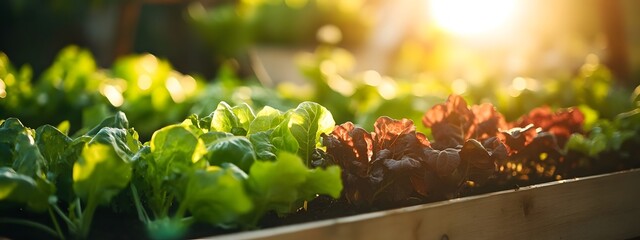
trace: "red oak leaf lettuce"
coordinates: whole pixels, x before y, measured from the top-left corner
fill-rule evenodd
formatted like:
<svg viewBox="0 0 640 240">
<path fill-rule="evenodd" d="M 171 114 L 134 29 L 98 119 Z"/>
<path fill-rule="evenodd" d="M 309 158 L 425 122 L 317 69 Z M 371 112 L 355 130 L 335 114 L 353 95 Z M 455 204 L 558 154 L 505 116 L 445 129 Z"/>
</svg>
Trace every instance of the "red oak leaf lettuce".
<svg viewBox="0 0 640 240">
<path fill-rule="evenodd" d="M 542 129 L 542 131 L 548 132 L 556 136 L 559 146 L 563 147 L 572 133 L 582 133 L 582 130 L 585 118 L 584 114 L 578 109 L 573 108 L 563 109 L 553 112 L 550 107 L 546 106 L 531 110 L 528 115 L 523 116 L 516 124 L 516 126 L 523 127 L 531 124 Z"/>
<path fill-rule="evenodd" d="M 344 187 L 343 196 L 351 203 L 357 206 L 375 205 L 380 206 L 390 206 L 403 205 L 413 197 L 427 194 L 424 177 L 424 169 L 422 165 L 423 157 L 423 149 L 431 146 L 423 134 L 416 132 L 412 121 L 407 119 L 396 120 L 386 117 L 380 117 L 374 124 L 374 132 L 370 133 L 361 128 L 355 126 L 350 122 L 337 126 L 330 135 L 323 135 L 323 143 L 327 148 L 327 155 L 332 158 L 333 162 L 342 168 Z"/>
<path fill-rule="evenodd" d="M 433 147 L 440 150 L 454 147 L 464 144 L 465 140 L 472 139 L 483 140 L 497 136 L 499 132 L 508 129 L 509 127 L 502 114 L 499 113 L 492 104 L 486 103 L 479 105 L 475 105 L 469 108 L 466 102 L 461 96 L 451 94 L 445 103 L 436 105 L 426 112 L 422 120 L 423 124 L 427 127 L 431 128 L 434 139 Z"/>
<path fill-rule="evenodd" d="M 433 147 L 437 149 L 444 149 L 450 147 L 455 147 L 463 143 L 469 130 L 474 123 L 474 114 L 467 106 L 467 102 L 460 96 L 451 94 L 444 104 L 438 104 L 434 106 L 424 114 L 422 121 L 425 126 L 431 128 L 434 140 Z"/>
</svg>

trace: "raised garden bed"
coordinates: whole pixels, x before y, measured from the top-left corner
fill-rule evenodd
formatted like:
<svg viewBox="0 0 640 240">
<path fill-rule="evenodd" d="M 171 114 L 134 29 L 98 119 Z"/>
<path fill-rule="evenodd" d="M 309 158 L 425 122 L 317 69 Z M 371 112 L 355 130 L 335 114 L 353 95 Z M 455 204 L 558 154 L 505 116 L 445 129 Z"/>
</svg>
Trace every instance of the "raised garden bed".
<svg viewBox="0 0 640 240">
<path fill-rule="evenodd" d="M 303 239 L 307 240 L 322 239 L 534 239 L 626 239 L 640 236 L 640 229 L 637 222 L 640 217 L 640 187 L 640 169 L 625 171 L 545 183 L 521 188 L 409 207 L 301 224 L 297 224 L 269 229 L 212 237 L 212 239 Z"/>
<path fill-rule="evenodd" d="M 295 102 L 298 106 L 269 105 L 259 99 L 276 99 L 269 88 L 245 85 L 225 78 L 197 93 L 198 80 L 165 68 L 155 81 L 161 82 L 148 89 L 135 70 L 147 64 L 161 66 L 162 62 L 149 54 L 128 60 L 109 74 L 93 69 L 73 75 L 77 63 L 56 64 L 49 75 L 33 87 L 28 75 L 7 67 L 7 100 L 0 103 L 0 238 L 33 239 L 49 238 L 72 239 L 175 239 L 208 237 L 235 238 L 421 238 L 433 235 L 436 239 L 469 238 L 582 237 L 622 238 L 639 236 L 632 219 L 638 219 L 638 191 L 634 186 L 638 181 L 640 164 L 640 87 L 631 97 L 633 106 L 606 118 L 590 105 L 581 104 L 570 108 L 553 108 L 542 104 L 510 121 L 491 103 L 468 104 L 463 96 L 451 95 L 443 102 L 421 106 L 417 115 L 398 107 L 410 105 L 423 97 L 408 95 L 382 101 L 378 107 L 389 111 L 372 111 L 358 117 L 347 109 L 339 109 L 352 101 L 344 94 L 338 102 L 332 97 L 338 93 L 318 80 L 319 103 L 313 101 Z M 71 47 L 62 55 L 81 62 L 92 61 Z M 79 84 L 62 90 L 57 75 L 85 77 L 64 81 Z M 230 104 L 215 97 L 221 94 L 230 97 L 242 103 Z M 184 116 L 188 109 L 199 109 L 201 113 Z M 67 115 L 57 113 L 70 108 L 76 109 Z M 22 89 L 36 89 L 32 95 Z M 373 87 L 362 83 L 363 90 Z"/>
</svg>

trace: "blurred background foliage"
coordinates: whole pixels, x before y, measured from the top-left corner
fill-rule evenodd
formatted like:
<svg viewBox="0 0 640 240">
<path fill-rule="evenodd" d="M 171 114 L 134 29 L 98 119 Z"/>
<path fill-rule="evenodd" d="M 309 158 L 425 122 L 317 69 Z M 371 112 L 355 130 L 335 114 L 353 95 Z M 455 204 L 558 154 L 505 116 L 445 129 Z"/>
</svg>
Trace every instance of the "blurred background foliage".
<svg viewBox="0 0 640 240">
<path fill-rule="evenodd" d="M 69 123 L 74 131 L 90 126 L 116 110 L 124 111 L 143 138 L 162 126 L 179 121 L 192 113 L 206 115 L 212 111 L 220 100 L 234 104 L 246 102 L 257 108 L 266 105 L 285 109 L 307 100 L 319 102 L 330 110 L 338 123 L 352 121 L 363 126 L 371 126 L 378 116 L 406 117 L 418 122 L 426 110 L 452 93 L 461 94 L 471 103 L 491 102 L 511 121 L 533 108 L 543 105 L 558 107 L 580 106 L 606 120 L 635 107 L 629 97 L 640 82 L 640 3 L 629 0 L 512 1 L 371 0 L 55 0 L 42 2 L 34 0 L 7 0 L 0 2 L 0 118 L 19 117 L 29 126 Z"/>
</svg>

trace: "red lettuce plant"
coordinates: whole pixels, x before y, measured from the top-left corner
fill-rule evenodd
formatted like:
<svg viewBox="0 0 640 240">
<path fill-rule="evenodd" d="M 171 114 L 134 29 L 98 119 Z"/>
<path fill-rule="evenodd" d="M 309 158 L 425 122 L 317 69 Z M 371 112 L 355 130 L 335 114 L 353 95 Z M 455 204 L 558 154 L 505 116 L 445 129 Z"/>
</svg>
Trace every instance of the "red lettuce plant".
<svg viewBox="0 0 640 240">
<path fill-rule="evenodd" d="M 344 186 L 343 197 L 349 202 L 357 206 L 369 206 L 386 207 L 410 204 L 414 202 L 455 196 L 466 182 L 482 183 L 496 172 L 498 163 L 506 158 L 506 147 L 494 136 L 481 141 L 473 139 L 464 140 L 465 130 L 461 132 L 459 130 L 468 128 L 466 122 L 474 119 L 470 110 L 466 116 L 455 111 L 465 110 L 455 105 L 466 107 L 466 102 L 453 103 L 452 111 L 442 110 L 433 114 L 434 129 L 447 143 L 434 148 L 424 135 L 416 131 L 412 121 L 407 119 L 396 120 L 386 117 L 381 117 L 374 123 L 374 132 L 370 133 L 350 122 L 337 126 L 330 135 L 323 135 L 323 143 L 327 148 L 327 162 L 341 166 Z M 443 108 L 447 105 L 438 105 Z"/>
<path fill-rule="evenodd" d="M 540 128 L 544 131 L 553 134 L 556 138 L 560 147 L 564 146 L 571 134 L 576 133 L 583 133 L 583 126 L 585 118 L 584 114 L 580 110 L 573 108 L 563 109 L 553 112 L 550 107 L 544 106 L 532 110 L 515 123 L 515 126 L 524 127 L 530 124 Z"/>
<path fill-rule="evenodd" d="M 335 164 L 343 168 L 342 177 L 344 188 L 342 197 L 351 204 L 361 207 L 374 206 L 383 208 L 403 205 L 437 199 L 456 197 L 468 186 L 479 186 L 492 179 L 505 180 L 544 176 L 549 177 L 558 174 L 556 167 L 561 168 L 564 163 L 564 156 L 558 145 L 558 138 L 566 140 L 573 133 L 580 132 L 584 116 L 578 110 L 564 110 L 554 113 L 547 108 L 536 109 L 515 123 L 507 123 L 503 115 L 498 112 L 493 105 L 487 103 L 469 107 L 462 97 L 452 94 L 445 103 L 436 105 L 426 112 L 422 120 L 423 124 L 431 129 L 434 140 L 430 142 L 422 133 L 417 132 L 412 121 L 407 119 L 395 120 L 388 117 L 381 117 L 374 123 L 374 131 L 370 133 L 350 122 L 336 126 L 331 134 L 322 136 L 326 152 L 317 152 L 314 164 L 328 165 Z"/>
<path fill-rule="evenodd" d="M 584 114 L 577 109 L 572 108 L 559 110 L 554 112 L 547 106 L 534 109 L 510 125 L 517 126 L 501 133 L 500 138 L 507 146 L 510 157 L 508 163 L 500 168 L 501 176 L 506 179 L 515 178 L 523 180 L 529 180 L 533 178 L 554 178 L 559 179 L 563 177 L 573 163 L 568 162 L 562 149 L 571 135 L 576 133 L 581 134 L 584 121 Z"/>
<path fill-rule="evenodd" d="M 327 148 L 327 153 L 332 162 L 340 166 L 343 170 L 342 174 L 344 185 L 343 197 L 356 206 L 365 206 L 373 204 L 379 206 L 391 206 L 404 204 L 412 198 L 426 195 L 426 187 L 424 183 L 424 170 L 422 165 L 423 157 L 423 148 L 429 147 L 430 143 L 423 134 L 416 132 L 412 121 L 407 119 L 396 120 L 386 117 L 380 117 L 374 124 L 374 132 L 369 133 L 350 122 L 345 123 L 336 127 L 331 135 L 323 135 L 323 143 Z"/>
<path fill-rule="evenodd" d="M 445 103 L 436 105 L 426 112 L 422 120 L 424 125 L 431 128 L 434 139 L 433 148 L 425 149 L 426 161 L 429 168 L 434 170 L 441 179 L 456 176 L 456 184 L 460 185 L 464 181 L 469 180 L 479 184 L 491 176 L 497 170 L 497 164 L 502 164 L 507 157 L 507 149 L 497 137 L 500 131 L 508 127 L 503 115 L 498 112 L 493 105 L 487 103 L 469 108 L 465 100 L 460 95 L 450 95 Z"/>
</svg>

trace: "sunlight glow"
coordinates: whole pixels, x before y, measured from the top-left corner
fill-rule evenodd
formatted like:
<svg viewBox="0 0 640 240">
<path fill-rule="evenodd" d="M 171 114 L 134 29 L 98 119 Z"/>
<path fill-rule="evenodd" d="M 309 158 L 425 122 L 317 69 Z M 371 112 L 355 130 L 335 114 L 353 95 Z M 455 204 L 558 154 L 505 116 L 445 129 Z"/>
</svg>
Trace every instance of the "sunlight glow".
<svg viewBox="0 0 640 240">
<path fill-rule="evenodd" d="M 327 76 L 327 83 L 334 91 L 338 92 L 344 96 L 352 96 L 355 91 L 353 84 L 339 75 L 335 74 L 336 75 Z"/>
<path fill-rule="evenodd" d="M 183 89 L 182 86 L 177 78 L 173 76 L 170 77 L 165 80 L 165 85 L 170 94 L 170 96 L 174 102 L 179 103 L 181 103 L 185 98 L 185 94 Z"/>
<path fill-rule="evenodd" d="M 376 71 L 372 70 L 367 70 L 369 71 L 364 72 L 363 77 L 364 82 L 368 85 L 373 86 L 377 86 L 381 84 L 382 82 L 382 78 L 380 74 Z"/>
<path fill-rule="evenodd" d="M 6 86 L 3 80 L 1 78 L 0 80 L 0 98 L 5 98 L 7 94 L 6 91 Z"/>
<path fill-rule="evenodd" d="M 526 89 L 527 87 L 527 80 L 521 77 L 515 77 L 512 82 L 512 86 L 515 90 L 522 91 Z"/>
<path fill-rule="evenodd" d="M 335 44 L 339 43 L 342 39 L 342 33 L 340 29 L 336 26 L 331 24 L 329 24 L 321 27 L 317 32 L 317 39 L 321 42 L 331 44 Z"/>
<path fill-rule="evenodd" d="M 124 99 L 121 92 L 119 91 L 117 87 L 110 85 L 105 85 L 102 90 L 102 93 L 114 107 L 120 107 L 124 103 Z"/>
<path fill-rule="evenodd" d="M 451 87 L 453 92 L 454 93 L 459 95 L 463 94 L 467 91 L 468 85 L 465 80 L 460 79 L 458 79 L 453 82 Z"/>
<path fill-rule="evenodd" d="M 141 74 L 143 75 L 139 75 L 137 82 L 138 86 L 141 90 L 149 90 L 152 84 L 152 80 L 150 76 L 146 74 Z"/>
<path fill-rule="evenodd" d="M 485 0 L 481 1 L 475 0 L 429 0 L 428 9 L 431 16 L 438 26 L 444 30 L 451 33 L 461 35 L 470 35 L 486 33 L 497 29 L 504 26 L 515 14 L 517 1 L 507 0 L 508 1 L 498 0 Z"/>
<path fill-rule="evenodd" d="M 382 82 L 378 87 L 378 91 L 382 98 L 386 100 L 390 100 L 396 97 L 397 93 L 397 87 L 396 82 L 392 79 L 388 77 L 384 77 Z"/>
</svg>

